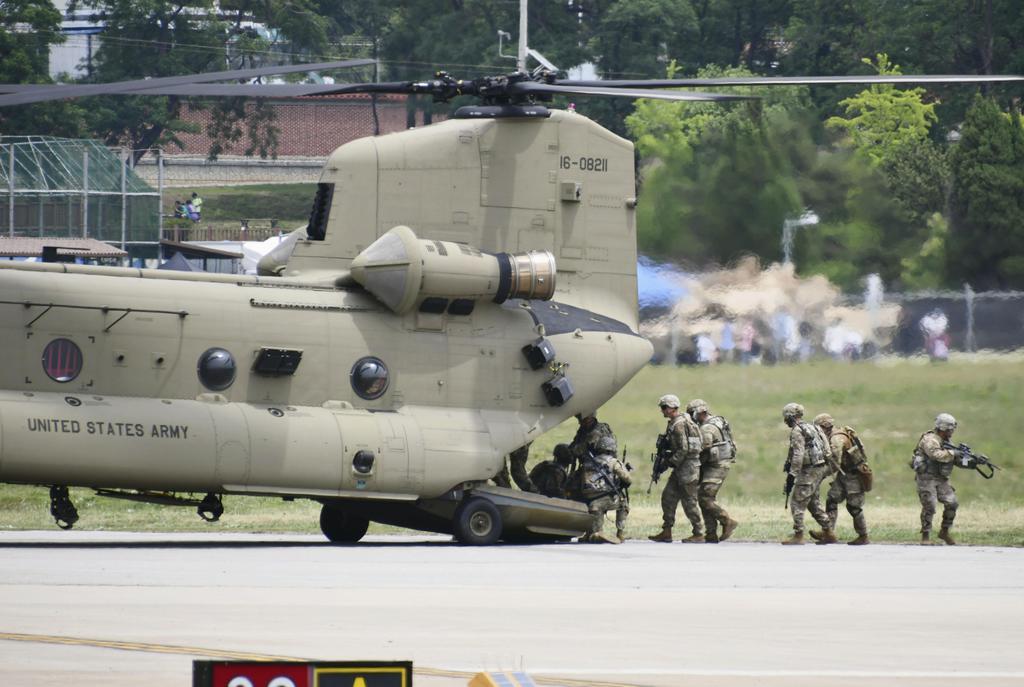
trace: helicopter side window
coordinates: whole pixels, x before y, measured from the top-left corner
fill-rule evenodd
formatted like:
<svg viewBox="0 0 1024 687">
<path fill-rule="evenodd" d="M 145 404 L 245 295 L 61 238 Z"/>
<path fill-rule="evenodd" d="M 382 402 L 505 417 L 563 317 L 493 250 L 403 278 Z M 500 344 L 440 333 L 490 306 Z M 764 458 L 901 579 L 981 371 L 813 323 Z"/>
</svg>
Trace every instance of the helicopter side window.
<svg viewBox="0 0 1024 687">
<path fill-rule="evenodd" d="M 357 395 L 366 400 L 374 400 L 380 398 L 387 390 L 389 382 L 389 372 L 383 361 L 378 358 L 370 356 L 359 359 L 354 365 L 350 373 L 351 384 Z"/>
<path fill-rule="evenodd" d="M 334 183 L 318 183 L 317 190 L 307 228 L 307 235 L 310 240 L 323 241 L 326 235 L 327 222 L 334 192 Z"/>
<path fill-rule="evenodd" d="M 236 373 L 236 363 L 231 353 L 223 348 L 210 348 L 200 356 L 197 366 L 197 374 L 203 386 L 214 391 L 221 391 L 228 388 L 234 381 Z"/>
<path fill-rule="evenodd" d="M 47 344 L 43 351 L 42 358 L 42 365 L 49 378 L 57 382 L 64 383 L 73 381 L 81 371 L 83 363 L 83 357 L 80 349 L 71 339 L 59 338 Z"/>
</svg>

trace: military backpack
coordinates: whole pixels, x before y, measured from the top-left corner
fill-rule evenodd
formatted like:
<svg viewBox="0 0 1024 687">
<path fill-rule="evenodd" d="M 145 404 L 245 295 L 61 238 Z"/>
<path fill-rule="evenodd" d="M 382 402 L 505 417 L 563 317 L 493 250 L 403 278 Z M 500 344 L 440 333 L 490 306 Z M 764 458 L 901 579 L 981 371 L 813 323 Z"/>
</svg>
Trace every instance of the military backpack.
<svg viewBox="0 0 1024 687">
<path fill-rule="evenodd" d="M 853 459 L 854 465 L 849 467 L 856 471 L 859 481 L 864 492 L 870 492 L 873 487 L 873 472 L 867 462 L 866 451 L 863 443 L 853 428 L 848 426 L 845 426 L 838 430 L 834 430 L 834 434 L 841 434 L 849 439 L 851 446 L 848 452 Z M 841 466 L 845 469 L 849 466 Z"/>
<path fill-rule="evenodd" d="M 711 445 L 709 453 L 712 462 L 720 462 L 728 460 L 735 460 L 737 453 L 737 448 L 732 436 L 730 426 L 727 420 L 721 416 L 712 416 L 705 421 L 719 430 L 722 440 Z"/>
</svg>

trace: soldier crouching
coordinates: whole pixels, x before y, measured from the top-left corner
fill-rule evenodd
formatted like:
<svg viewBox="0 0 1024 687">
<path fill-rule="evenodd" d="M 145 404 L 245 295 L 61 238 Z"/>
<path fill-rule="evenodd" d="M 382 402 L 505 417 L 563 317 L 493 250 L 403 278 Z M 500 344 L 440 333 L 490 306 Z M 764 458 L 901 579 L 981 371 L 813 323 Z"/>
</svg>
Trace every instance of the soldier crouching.
<svg viewBox="0 0 1024 687">
<path fill-rule="evenodd" d="M 592 517 L 591 525 L 586 534 L 580 538 L 580 542 L 621 544 L 621 533 L 625 528 L 625 514 L 629 511 L 623 509 L 627 502 L 625 489 L 631 484 L 631 477 L 628 470 L 616 457 L 617 445 L 614 437 L 602 436 L 586 454 L 579 468 L 573 473 L 568 489 L 570 497 L 585 502 Z M 614 508 L 617 512 L 616 522 L 618 535 L 614 537 L 603 532 L 604 522 L 606 513 Z"/>
</svg>

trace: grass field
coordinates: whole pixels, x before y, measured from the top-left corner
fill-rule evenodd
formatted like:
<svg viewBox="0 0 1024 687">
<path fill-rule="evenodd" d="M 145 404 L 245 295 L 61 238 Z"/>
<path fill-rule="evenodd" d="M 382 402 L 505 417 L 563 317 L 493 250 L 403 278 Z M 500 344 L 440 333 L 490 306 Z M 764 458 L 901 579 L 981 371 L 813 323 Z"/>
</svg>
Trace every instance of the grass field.
<svg viewBox="0 0 1024 687">
<path fill-rule="evenodd" d="M 876 478 L 865 509 L 874 542 L 909 542 L 918 539 L 918 507 L 912 471 L 906 466 L 919 435 L 930 427 L 937 412 L 953 412 L 960 424 L 954 440 L 966 442 L 1004 468 L 990 481 L 971 471 L 957 470 L 952 477 L 961 503 L 955 533 L 964 544 L 1024 545 L 1024 469 L 1018 450 L 1024 395 L 1024 358 L 1009 356 L 976 356 L 934 366 L 921 360 L 888 360 L 854 365 L 826 362 L 797 366 L 688 368 L 647 367 L 599 412 L 599 418 L 611 424 L 635 469 L 629 535 L 640 538 L 660 527 L 659 485 L 646 495 L 654 438 L 665 426 L 655 402 L 664 393 L 676 393 L 684 402 L 699 395 L 730 420 L 739 448 L 738 461 L 719 497 L 741 523 L 736 539 L 775 541 L 789 534 L 790 522 L 781 494 L 787 431 L 781 420 L 781 407 L 790 400 L 804 404 L 809 417 L 829 411 L 839 423 L 855 426 L 866 445 Z M 317 532 L 318 505 L 308 501 L 285 502 L 269 498 L 225 497 L 226 514 L 218 524 L 203 523 L 192 511 L 96 498 L 89 490 L 71 490 L 82 517 L 77 528 L 165 531 Z M 5 485 L 0 486 L 0 529 L 51 528 L 46 489 Z M 576 421 L 569 421 L 533 444 L 530 463 L 547 455 L 556 443 L 572 439 Z M 853 538 L 849 515 L 841 507 L 839 536 Z M 676 523 L 686 522 L 680 511 Z"/>
<path fill-rule="evenodd" d="M 282 228 L 288 231 L 306 223 L 316 191 L 316 184 L 264 184 L 205 188 L 196 189 L 203 200 L 203 222 L 216 225 L 222 223 L 235 227 L 241 218 L 280 219 Z M 173 214 L 175 200 L 185 200 L 191 196 L 191 189 L 172 189 L 164 196 L 163 213 Z"/>
</svg>

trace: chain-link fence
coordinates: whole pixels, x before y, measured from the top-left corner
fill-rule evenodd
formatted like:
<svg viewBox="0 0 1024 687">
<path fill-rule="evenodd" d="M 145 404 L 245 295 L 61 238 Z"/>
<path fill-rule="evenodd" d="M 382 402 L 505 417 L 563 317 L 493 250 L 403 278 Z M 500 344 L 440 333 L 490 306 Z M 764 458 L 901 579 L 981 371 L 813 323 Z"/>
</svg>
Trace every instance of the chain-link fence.
<svg viewBox="0 0 1024 687">
<path fill-rule="evenodd" d="M 130 151 L 122 149 L 111 150 L 96 141 L 36 136 L 5 136 L 0 139 L 0 228 L 0 234 L 12 237 L 46 237 L 93 238 L 127 247 L 158 244 L 160 236 L 160 194 L 134 173 L 129 164 Z"/>
</svg>

